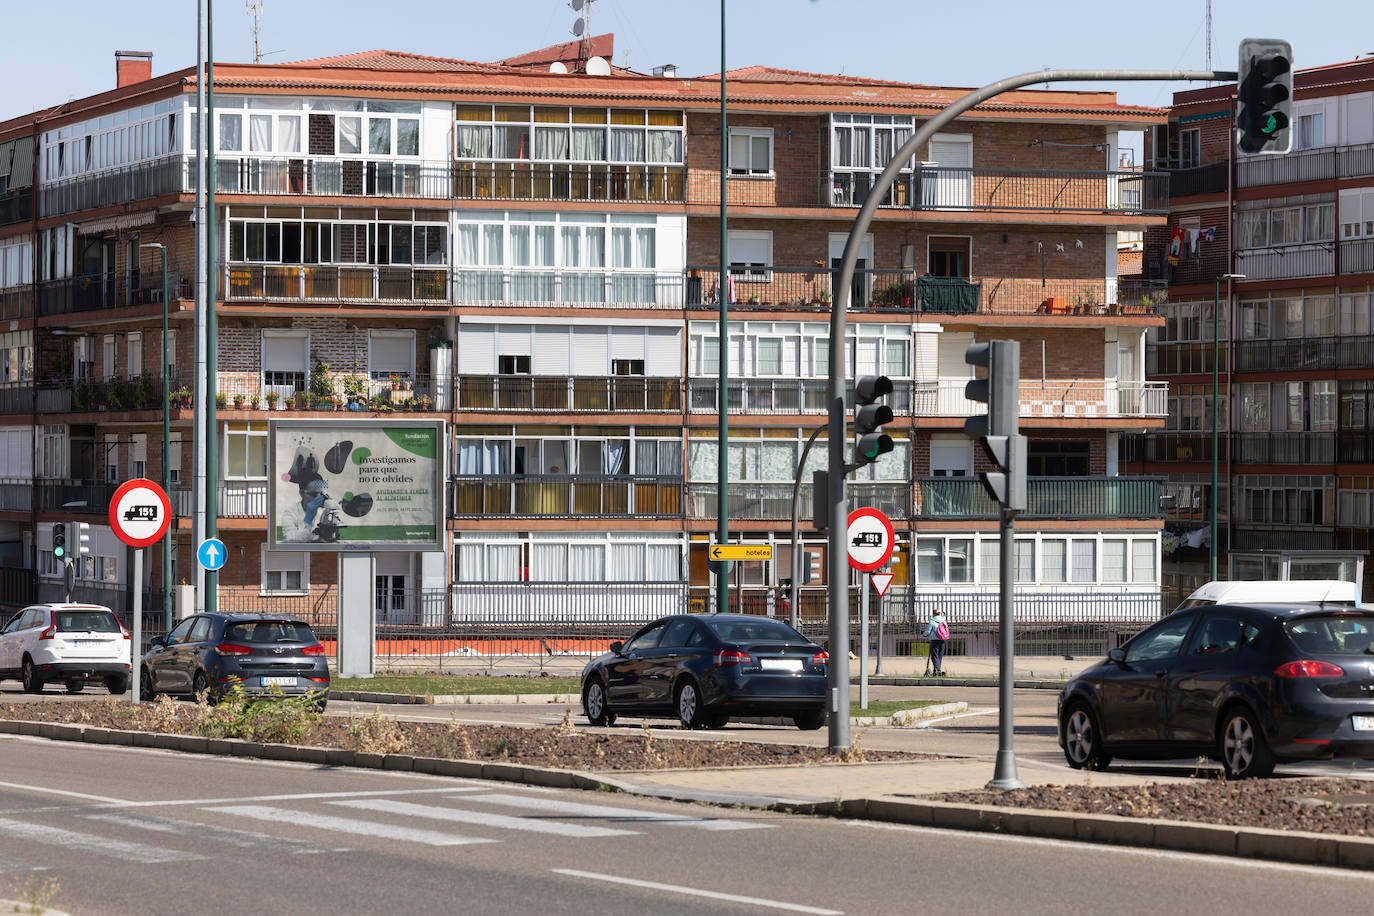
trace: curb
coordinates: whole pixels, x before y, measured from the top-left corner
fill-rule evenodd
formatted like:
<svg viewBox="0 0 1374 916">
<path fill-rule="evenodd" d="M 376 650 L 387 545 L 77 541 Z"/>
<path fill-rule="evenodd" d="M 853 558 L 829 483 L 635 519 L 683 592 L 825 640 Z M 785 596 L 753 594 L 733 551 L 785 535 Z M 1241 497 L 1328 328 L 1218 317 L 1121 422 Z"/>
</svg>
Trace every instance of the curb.
<svg viewBox="0 0 1374 916">
<path fill-rule="evenodd" d="M 781 801 L 768 797 L 641 787 L 625 781 L 581 771 L 513 764 L 357 752 L 348 750 L 117 730 L 74 724 L 0 719 L 0 733 L 31 735 L 51 739 L 341 766 L 400 771 L 440 776 L 508 781 L 546 787 L 618 791 L 639 796 L 733 807 L 742 805 L 782 813 L 837 817 L 933 827 L 1209 854 L 1355 869 L 1374 869 L 1374 839 L 1328 834 L 1274 830 L 1070 812 L 948 803 L 887 797 L 842 799 L 826 802 Z"/>
</svg>

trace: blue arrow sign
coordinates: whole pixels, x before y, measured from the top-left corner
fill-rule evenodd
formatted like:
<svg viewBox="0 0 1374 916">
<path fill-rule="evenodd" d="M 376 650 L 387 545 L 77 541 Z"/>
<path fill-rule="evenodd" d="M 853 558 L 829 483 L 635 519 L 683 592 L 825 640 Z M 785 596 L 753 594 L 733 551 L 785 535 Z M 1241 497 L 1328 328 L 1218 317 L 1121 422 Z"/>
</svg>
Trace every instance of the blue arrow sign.
<svg viewBox="0 0 1374 916">
<path fill-rule="evenodd" d="M 202 541 L 197 550 L 197 558 L 201 566 L 210 571 L 215 571 L 224 566 L 227 558 L 227 550 L 223 542 L 215 537 Z"/>
</svg>

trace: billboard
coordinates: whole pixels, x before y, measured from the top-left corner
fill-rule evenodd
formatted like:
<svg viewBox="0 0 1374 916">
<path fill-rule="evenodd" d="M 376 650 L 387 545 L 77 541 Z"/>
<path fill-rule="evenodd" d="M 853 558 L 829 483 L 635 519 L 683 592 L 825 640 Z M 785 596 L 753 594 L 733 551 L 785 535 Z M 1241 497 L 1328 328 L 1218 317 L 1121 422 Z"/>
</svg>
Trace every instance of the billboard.
<svg viewBox="0 0 1374 916">
<path fill-rule="evenodd" d="M 332 551 L 441 550 L 443 523 L 444 420 L 391 420 L 374 418 L 349 420 L 317 419 L 270 419 L 269 424 L 269 538 L 271 549 Z"/>
</svg>

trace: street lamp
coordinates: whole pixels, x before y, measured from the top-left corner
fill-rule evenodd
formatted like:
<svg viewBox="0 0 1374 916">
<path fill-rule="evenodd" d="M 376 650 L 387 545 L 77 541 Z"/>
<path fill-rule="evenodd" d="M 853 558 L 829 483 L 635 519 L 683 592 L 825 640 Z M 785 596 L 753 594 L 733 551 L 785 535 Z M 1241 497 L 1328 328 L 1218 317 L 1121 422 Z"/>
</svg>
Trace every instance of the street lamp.
<svg viewBox="0 0 1374 916">
<path fill-rule="evenodd" d="M 1214 288 L 1212 371 L 1211 450 L 1210 534 L 1209 567 L 1209 581 L 1217 581 L 1218 536 L 1217 519 L 1218 485 L 1218 409 L 1219 387 L 1218 381 L 1219 347 L 1219 288 L 1222 281 L 1245 280 L 1245 274 L 1227 273 L 1216 277 Z M 1230 300 L 1230 293 L 1228 287 L 1228 307 Z"/>
<path fill-rule="evenodd" d="M 163 415 L 163 440 L 161 485 L 164 492 L 169 491 L 170 425 L 170 402 L 171 380 L 169 374 L 168 333 L 168 294 L 167 249 L 163 243 L 140 243 L 140 249 L 159 249 L 161 256 L 162 286 L 161 300 L 162 312 L 162 360 L 161 364 Z M 164 622 L 166 629 L 170 633 L 172 620 L 171 583 L 171 535 L 170 531 L 163 539 L 162 581 L 164 594 Z"/>
</svg>

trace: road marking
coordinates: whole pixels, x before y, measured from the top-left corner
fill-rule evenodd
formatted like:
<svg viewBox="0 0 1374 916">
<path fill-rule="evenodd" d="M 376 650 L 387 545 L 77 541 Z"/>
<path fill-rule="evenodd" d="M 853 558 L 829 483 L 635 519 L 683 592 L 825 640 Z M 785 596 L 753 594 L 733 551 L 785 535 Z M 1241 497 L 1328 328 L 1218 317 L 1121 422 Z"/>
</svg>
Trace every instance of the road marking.
<svg viewBox="0 0 1374 916">
<path fill-rule="evenodd" d="M 1374 873 L 1296 863 L 1286 863 L 1209 854 L 1121 846 L 1080 841 L 1072 841 L 959 830 L 960 839 L 979 839 L 988 841 L 1050 847 L 1081 852 L 1084 847 L 1092 847 L 1095 851 L 1116 853 L 1122 855 L 1165 859 L 1192 865 L 1226 865 L 1242 868 L 1299 872 L 1305 874 L 1317 873 L 1328 876 L 1374 881 Z M 941 828 L 863 821 L 839 821 L 846 826 L 927 834 L 948 840 L 955 831 L 951 828 Z M 1336 835 L 1330 835 L 1333 842 L 1341 838 Z"/>
<path fill-rule="evenodd" d="M 46 794 L 50 794 L 101 802 L 108 804 L 127 804 L 124 800 L 108 797 L 25 784 L 5 782 L 0 782 L 0 787 L 16 789 Z"/>
<path fill-rule="evenodd" d="M 964 718 L 985 716 L 999 712 L 997 707 L 970 709 L 960 713 L 920 720 L 913 727 L 924 729 L 929 728 L 937 723 L 946 722 Z"/>
<path fill-rule="evenodd" d="M 239 847 L 290 853 L 312 854 L 326 852 L 330 850 L 306 842 L 255 831 L 242 830 L 214 824 L 199 823 L 138 813 L 121 813 L 89 814 L 84 818 L 133 828 L 217 840 Z"/>
<path fill-rule="evenodd" d="M 34 865 L 15 859 L 0 857 L 0 874 L 7 874 L 19 872 L 44 871 L 48 870 L 49 866 Z"/>
<path fill-rule="evenodd" d="M 415 817 L 421 817 L 500 828 L 583 838 L 637 835 L 637 831 L 573 824 L 450 808 L 441 808 L 385 799 L 356 799 L 330 802 L 330 804 L 365 810 Z"/>
<path fill-rule="evenodd" d="M 489 839 L 468 837 L 414 828 L 407 828 L 378 823 L 264 806 L 240 805 L 203 809 L 208 811 L 231 814 L 281 824 L 291 824 L 347 833 L 353 835 L 420 843 L 433 846 L 450 846 L 499 842 Z"/>
<path fill-rule="evenodd" d="M 646 811 L 637 809 L 594 805 L 543 798 L 531 798 L 499 793 L 463 796 L 461 800 L 468 802 L 481 802 L 550 813 L 640 823 L 660 823 L 676 826 L 686 826 L 709 830 L 770 829 L 776 825 L 753 823 L 730 819 L 703 818 Z"/>
<path fill-rule="evenodd" d="M 647 889 L 668 891 L 679 894 L 702 897 L 800 913 L 815 914 L 822 916 L 843 916 L 843 911 L 822 908 L 700 889 L 569 869 L 551 869 L 554 873 L 593 880 L 602 881 Z"/>
<path fill-rule="evenodd" d="M 8 838 L 23 839 L 131 861 L 157 863 L 197 860 L 203 856 L 123 840 L 104 838 L 48 825 L 32 824 L 0 817 L 0 834 Z"/>
<path fill-rule="evenodd" d="M 489 787 L 485 782 L 470 786 L 454 785 L 439 788 L 326 792 L 283 794 L 275 795 L 226 797 L 129 802 L 121 803 L 124 807 L 197 806 L 258 802 L 314 800 L 326 800 L 338 798 L 436 793 L 471 792 L 482 791 Z"/>
</svg>

